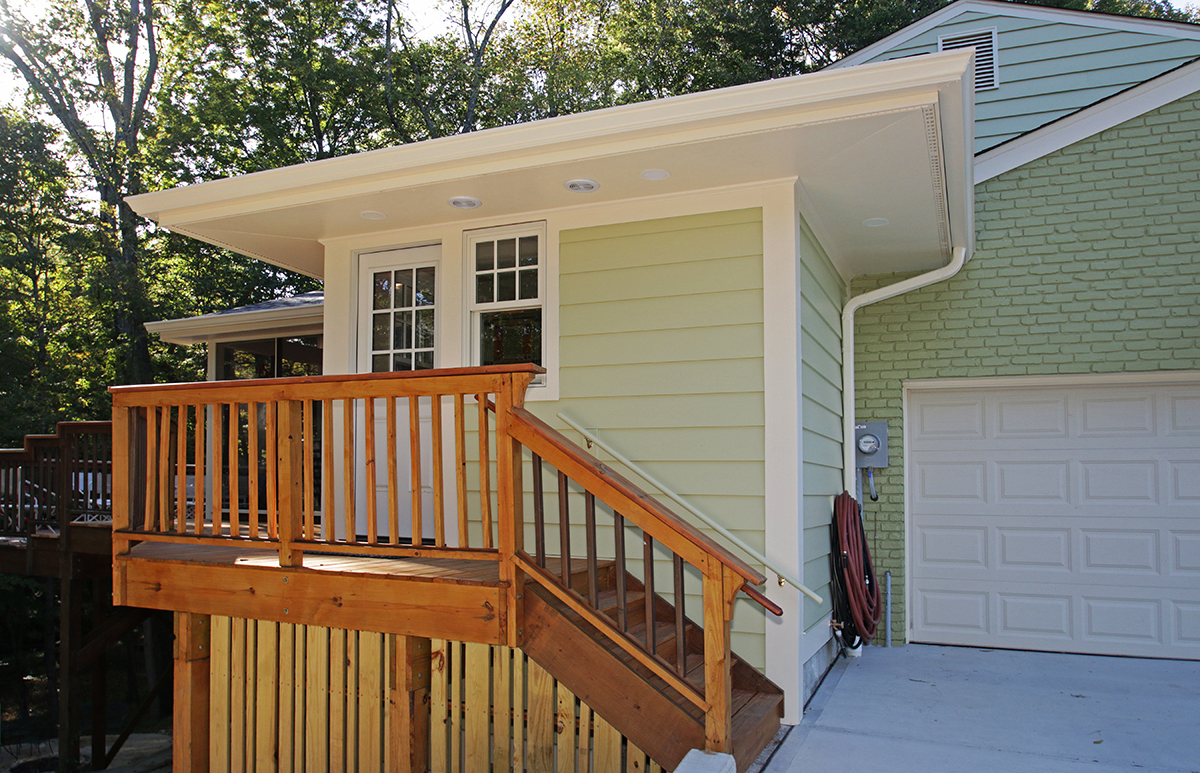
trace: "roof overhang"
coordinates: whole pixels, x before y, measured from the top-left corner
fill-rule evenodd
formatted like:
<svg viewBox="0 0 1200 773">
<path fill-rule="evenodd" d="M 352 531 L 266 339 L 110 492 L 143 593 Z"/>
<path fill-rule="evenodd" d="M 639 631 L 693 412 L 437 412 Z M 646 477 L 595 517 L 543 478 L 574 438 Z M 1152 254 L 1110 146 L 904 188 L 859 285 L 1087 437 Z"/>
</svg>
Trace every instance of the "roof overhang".
<svg viewBox="0 0 1200 773">
<path fill-rule="evenodd" d="M 683 193 L 795 176 L 810 220 L 844 275 L 923 269 L 946 262 L 954 246 L 972 247 L 972 100 L 969 52 L 962 51 L 788 78 L 618 107 L 379 150 L 130 197 L 129 202 L 138 213 L 170 229 L 310 276 L 323 276 L 324 242 L 403 228 L 552 210 L 560 207 Z M 601 188 L 585 197 L 565 189 L 564 181 L 581 177 L 597 180 Z M 481 209 L 465 212 L 447 205 L 452 196 L 472 196 L 484 202 Z M 639 176 L 647 168 L 670 169 L 670 178 L 649 183 Z M 888 227 L 865 227 L 868 219 L 887 219 Z M 364 210 L 384 214 L 384 219 L 363 219 Z"/>
<path fill-rule="evenodd" d="M 148 322 L 144 324 L 149 333 L 156 334 L 164 341 L 177 344 L 190 345 L 214 341 L 254 338 L 270 338 L 320 333 L 323 325 L 323 303 L 318 302 L 299 306 L 259 310 L 235 310 L 186 318 Z"/>
</svg>

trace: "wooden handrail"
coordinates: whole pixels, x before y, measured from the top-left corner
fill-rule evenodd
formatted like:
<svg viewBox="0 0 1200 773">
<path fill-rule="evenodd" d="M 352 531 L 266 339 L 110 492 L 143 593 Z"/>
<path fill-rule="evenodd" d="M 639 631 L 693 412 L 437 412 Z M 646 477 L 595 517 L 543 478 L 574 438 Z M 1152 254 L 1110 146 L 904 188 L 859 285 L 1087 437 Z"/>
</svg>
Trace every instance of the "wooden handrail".
<svg viewBox="0 0 1200 773">
<path fill-rule="evenodd" d="M 581 475 L 576 481 L 617 510 L 669 549 L 682 556 L 695 566 L 704 566 L 705 557 L 710 556 L 752 585 L 760 585 L 766 580 L 763 575 L 612 469 L 576 445 L 565 436 L 525 409 L 513 407 L 511 432 L 518 441 L 551 464 L 561 469 L 566 465 Z"/>
</svg>

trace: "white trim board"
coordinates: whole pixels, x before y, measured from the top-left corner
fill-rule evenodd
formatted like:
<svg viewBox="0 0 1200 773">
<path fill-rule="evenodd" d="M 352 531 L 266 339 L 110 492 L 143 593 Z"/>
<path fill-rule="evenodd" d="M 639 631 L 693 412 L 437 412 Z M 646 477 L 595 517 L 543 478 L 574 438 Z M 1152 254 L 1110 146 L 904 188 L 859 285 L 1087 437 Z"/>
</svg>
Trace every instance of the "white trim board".
<svg viewBox="0 0 1200 773">
<path fill-rule="evenodd" d="M 1033 387 L 1084 386 L 1134 386 L 1142 384 L 1164 385 L 1174 383 L 1188 383 L 1200 380 L 1200 371 L 1192 370 L 1155 371 L 1097 374 L 1076 374 L 1064 375 L 975 377 L 905 380 L 902 387 L 903 392 L 945 389 L 1007 389 L 1024 386 Z"/>
<path fill-rule="evenodd" d="M 1200 91 L 1200 61 L 1193 61 L 1106 99 L 1011 140 L 976 156 L 974 170 L 976 185 L 1057 151 L 1156 109 Z"/>
<path fill-rule="evenodd" d="M 1178 22 L 1138 18 L 1090 11 L 1077 11 L 988 0 L 958 0 L 881 40 L 854 53 L 825 68 L 827 70 L 838 69 L 864 63 L 885 52 L 957 17 L 972 12 L 989 15 L 1016 17 L 1051 23 L 1063 23 L 1112 30 L 1174 36 L 1178 38 L 1200 40 L 1200 25 Z"/>
</svg>

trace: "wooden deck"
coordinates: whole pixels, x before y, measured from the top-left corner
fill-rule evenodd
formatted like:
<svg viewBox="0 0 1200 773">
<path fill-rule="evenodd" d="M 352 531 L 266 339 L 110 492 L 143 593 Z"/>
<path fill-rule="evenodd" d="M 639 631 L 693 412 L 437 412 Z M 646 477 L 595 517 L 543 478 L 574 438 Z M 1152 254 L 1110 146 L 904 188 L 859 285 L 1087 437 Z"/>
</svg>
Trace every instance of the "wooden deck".
<svg viewBox="0 0 1200 773">
<path fill-rule="evenodd" d="M 280 567 L 275 551 L 251 548 L 153 543 L 140 543 L 127 554 L 116 556 L 114 566 L 114 593 L 122 604 L 150 608 L 417 636 L 497 644 L 504 641 L 506 617 L 503 605 L 506 584 L 500 580 L 497 561 L 320 554 L 305 555 L 304 567 Z"/>
</svg>

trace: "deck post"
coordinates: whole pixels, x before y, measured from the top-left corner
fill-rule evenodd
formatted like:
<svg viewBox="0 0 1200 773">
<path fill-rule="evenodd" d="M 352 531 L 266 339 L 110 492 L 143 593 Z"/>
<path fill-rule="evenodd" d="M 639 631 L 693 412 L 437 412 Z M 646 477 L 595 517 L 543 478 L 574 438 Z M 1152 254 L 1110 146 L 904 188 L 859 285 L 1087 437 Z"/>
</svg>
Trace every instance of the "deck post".
<svg viewBox="0 0 1200 773">
<path fill-rule="evenodd" d="M 285 567 L 301 567 L 303 562 L 303 551 L 293 543 L 303 538 L 303 491 L 302 402 L 298 400 L 281 400 L 278 404 L 277 432 L 278 436 L 278 515 L 279 565 Z"/>
<path fill-rule="evenodd" d="M 403 773 L 422 773 L 429 768 L 430 726 L 431 643 L 429 639 L 399 635 L 388 635 L 386 644 L 389 667 L 388 703 L 387 707 L 390 736 L 387 740 L 387 756 L 389 769 Z"/>
<path fill-rule="evenodd" d="M 511 412 L 514 406 L 522 405 L 527 381 L 515 379 L 509 374 L 496 394 L 497 482 L 500 562 L 500 579 L 506 583 L 505 626 L 506 643 L 509 647 L 518 648 L 523 643 L 524 628 L 523 613 L 524 573 L 512 559 L 517 552 L 524 550 L 523 489 L 521 445 L 510 436 Z"/>
<path fill-rule="evenodd" d="M 175 622 L 173 748 L 173 770 L 177 773 L 198 773 L 209 770 L 209 720 L 210 698 L 209 668 L 210 664 L 210 616 L 190 613 L 175 613 Z"/>
<path fill-rule="evenodd" d="M 705 716 L 706 751 L 732 753 L 732 705 L 730 668 L 731 660 L 731 643 L 732 595 L 728 587 L 732 580 L 724 565 L 716 557 L 709 556 L 703 580 L 704 650 L 705 684 L 704 696 L 710 707 Z"/>
</svg>

